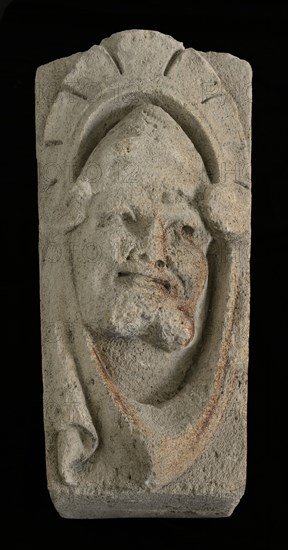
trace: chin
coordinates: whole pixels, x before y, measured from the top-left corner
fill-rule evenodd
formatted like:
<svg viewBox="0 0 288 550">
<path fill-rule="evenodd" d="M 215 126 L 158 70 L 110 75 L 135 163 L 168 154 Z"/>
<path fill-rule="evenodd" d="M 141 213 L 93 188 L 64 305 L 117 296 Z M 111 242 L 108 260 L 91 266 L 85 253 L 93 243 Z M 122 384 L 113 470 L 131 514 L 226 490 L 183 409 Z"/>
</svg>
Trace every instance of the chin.
<svg viewBox="0 0 288 550">
<path fill-rule="evenodd" d="M 160 348 L 167 351 L 173 351 L 182 349 L 188 346 L 192 342 L 194 335 L 194 323 L 193 319 L 185 314 L 173 303 L 163 303 L 160 307 L 155 307 L 150 303 L 138 303 L 133 300 L 133 296 L 130 296 L 128 301 L 117 300 L 112 309 L 110 316 L 109 326 L 107 326 L 107 331 L 111 336 L 116 337 L 129 339 L 140 339 L 156 348 Z"/>
<path fill-rule="evenodd" d="M 148 338 L 151 344 L 166 351 L 170 352 L 184 349 L 190 345 L 194 336 L 194 325 L 193 320 L 188 318 L 180 310 L 173 310 L 175 311 L 162 312 L 159 316 L 149 332 Z"/>
</svg>

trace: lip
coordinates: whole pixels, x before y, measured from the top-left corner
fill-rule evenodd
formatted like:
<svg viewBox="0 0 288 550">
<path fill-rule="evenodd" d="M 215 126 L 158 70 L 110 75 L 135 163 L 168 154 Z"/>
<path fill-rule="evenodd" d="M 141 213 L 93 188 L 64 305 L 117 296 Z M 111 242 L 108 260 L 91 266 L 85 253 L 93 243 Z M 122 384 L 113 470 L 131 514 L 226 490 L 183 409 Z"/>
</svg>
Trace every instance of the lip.
<svg viewBox="0 0 288 550">
<path fill-rule="evenodd" d="M 163 278 L 158 276 L 154 276 L 150 274 L 139 272 L 122 270 L 118 272 L 118 277 L 140 277 L 148 280 L 157 284 L 161 286 L 168 292 L 170 292 L 173 286 L 169 280 L 168 278 Z"/>
</svg>

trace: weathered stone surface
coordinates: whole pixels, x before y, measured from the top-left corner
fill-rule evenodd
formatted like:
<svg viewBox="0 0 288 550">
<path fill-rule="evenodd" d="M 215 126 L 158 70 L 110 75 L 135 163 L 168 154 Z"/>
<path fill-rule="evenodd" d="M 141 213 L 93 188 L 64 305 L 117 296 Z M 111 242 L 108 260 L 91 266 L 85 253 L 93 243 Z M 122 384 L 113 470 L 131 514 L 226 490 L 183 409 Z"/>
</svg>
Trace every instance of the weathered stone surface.
<svg viewBox="0 0 288 550">
<path fill-rule="evenodd" d="M 38 67 L 36 79 L 36 121 L 39 188 L 41 299 L 45 426 L 48 484 L 52 499 L 61 516 L 76 518 L 144 516 L 190 517 L 230 515 L 244 492 L 246 461 L 246 382 L 248 350 L 250 222 L 250 106 L 251 69 L 247 62 L 227 54 L 197 52 L 158 32 L 135 30 L 115 34 L 85 52 Z"/>
</svg>

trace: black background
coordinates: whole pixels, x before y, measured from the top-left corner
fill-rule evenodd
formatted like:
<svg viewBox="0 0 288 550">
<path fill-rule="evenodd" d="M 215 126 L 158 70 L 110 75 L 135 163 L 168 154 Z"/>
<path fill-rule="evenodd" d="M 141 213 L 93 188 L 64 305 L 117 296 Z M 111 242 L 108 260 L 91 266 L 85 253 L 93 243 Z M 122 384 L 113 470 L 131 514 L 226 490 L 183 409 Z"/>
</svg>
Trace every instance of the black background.
<svg viewBox="0 0 288 550">
<path fill-rule="evenodd" d="M 284 300 L 277 272 L 285 245 L 285 210 L 283 169 L 285 165 L 285 125 L 282 112 L 287 87 L 280 54 L 285 44 L 284 4 L 276 3 L 264 5 L 249 2 L 174 2 L 172 8 L 152 1 L 130 4 L 123 2 L 12 1 L 3 13 L 0 25 L 1 61 L 1 195 L 1 215 L 3 223 L 2 274 L 8 274 L 2 289 L 2 298 L 7 300 L 7 314 L 1 313 L 8 330 L 2 345 L 8 356 L 2 363 L 2 371 L 7 377 L 2 388 L 3 412 L 1 425 L 2 488 L 0 495 L 7 519 L 13 521 L 9 533 L 11 541 L 34 543 L 49 539 L 56 544 L 59 536 L 65 537 L 66 544 L 81 542 L 85 545 L 122 544 L 129 548 L 142 543 L 150 546 L 206 548 L 217 544 L 234 549 L 253 542 L 254 548 L 281 548 L 275 543 L 269 545 L 269 532 L 275 541 L 277 530 L 271 531 L 270 515 L 275 507 L 269 497 L 269 485 L 276 485 L 275 476 L 279 468 L 278 461 L 284 452 L 277 424 L 273 424 L 271 452 L 269 456 L 267 422 L 271 412 L 277 415 L 284 363 L 279 358 L 280 322 L 272 322 L 271 306 L 276 297 Z M 37 67 L 58 58 L 86 50 L 114 32 L 131 28 L 155 29 L 171 35 L 186 46 L 201 50 L 227 51 L 250 62 L 254 73 L 253 138 L 253 201 L 252 284 L 250 354 L 248 482 L 245 495 L 232 516 L 226 519 L 188 520 L 180 519 L 62 520 L 53 508 L 46 487 L 42 406 L 42 397 L 37 234 L 37 176 L 34 127 L 34 80 Z M 266 391 L 267 381 L 272 407 L 268 411 Z"/>
</svg>

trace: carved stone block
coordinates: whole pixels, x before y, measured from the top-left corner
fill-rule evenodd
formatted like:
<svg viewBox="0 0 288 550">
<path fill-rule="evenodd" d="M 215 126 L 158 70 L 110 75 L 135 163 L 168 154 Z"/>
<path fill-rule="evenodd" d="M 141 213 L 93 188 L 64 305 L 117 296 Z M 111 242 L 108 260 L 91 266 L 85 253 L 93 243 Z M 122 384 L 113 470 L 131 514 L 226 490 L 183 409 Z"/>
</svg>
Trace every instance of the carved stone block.
<svg viewBox="0 0 288 550">
<path fill-rule="evenodd" d="M 199 52 L 155 31 L 134 30 L 115 34 L 85 52 L 38 67 L 36 79 L 36 122 L 39 183 L 41 309 L 47 473 L 50 494 L 57 510 L 64 517 L 78 518 L 167 516 L 172 517 L 229 516 L 244 492 L 246 463 L 246 385 L 248 354 L 250 221 L 250 107 L 251 68 L 247 62 L 225 53 Z"/>
</svg>

